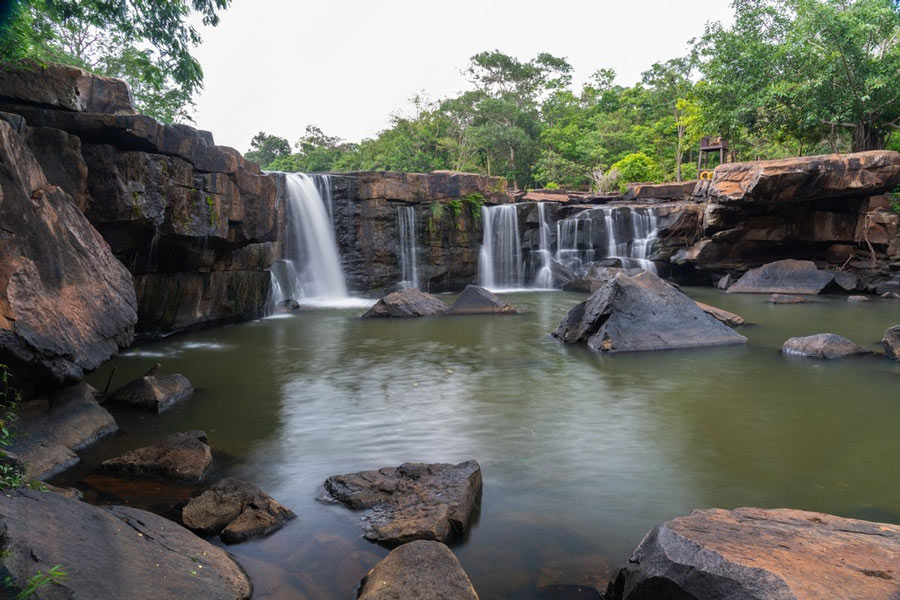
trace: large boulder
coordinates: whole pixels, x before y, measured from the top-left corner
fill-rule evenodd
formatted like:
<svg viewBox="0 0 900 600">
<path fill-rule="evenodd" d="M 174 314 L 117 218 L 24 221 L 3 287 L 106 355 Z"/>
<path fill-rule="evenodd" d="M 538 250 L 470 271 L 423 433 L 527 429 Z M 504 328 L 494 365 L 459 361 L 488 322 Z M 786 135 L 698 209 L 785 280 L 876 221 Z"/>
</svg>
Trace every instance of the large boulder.
<svg viewBox="0 0 900 600">
<path fill-rule="evenodd" d="M 892 151 L 881 150 L 842 155 L 835 154 L 762 161 L 729 163 L 717 166 L 706 194 L 722 204 L 754 202 L 765 203 L 791 203 L 828 198 L 873 196 L 893 188 L 900 180 L 900 154 Z"/>
<path fill-rule="evenodd" d="M 706 313 L 684 294 L 652 273 L 644 272 L 632 277 L 620 273 L 597 290 L 585 301 L 571 309 L 553 335 L 565 343 L 583 343 L 595 351 L 620 352 L 670 349 L 745 343 L 747 339 Z"/>
<path fill-rule="evenodd" d="M 897 557 L 900 553 L 900 526 L 842 518 L 826 514 L 786 509 L 739 508 L 731 511 L 718 509 L 698 510 L 660 525 L 648 533 L 608 589 L 607 600 L 708 599 L 749 600 L 817 600 L 827 598 L 878 600 L 895 600 L 900 592 L 900 583 L 897 578 Z"/>
<path fill-rule="evenodd" d="M 284 507 L 253 484 L 233 478 L 224 478 L 196 497 L 191 499 L 182 510 L 182 523 L 190 529 L 199 531 L 206 535 L 219 535 L 225 543 L 238 543 L 254 537 L 266 535 L 279 529 L 289 520 L 296 517 L 294 512 Z"/>
<path fill-rule="evenodd" d="M 135 292 L 130 273 L 113 255 L 108 245 L 86 219 L 70 196 L 59 188 L 49 185 L 40 166 L 20 135 L 8 122 L 0 120 L 0 221 L 3 233 L 0 237 L 0 361 L 11 365 L 20 375 L 19 381 L 48 385 L 65 382 L 74 382 L 131 343 L 137 317 Z"/>
<path fill-rule="evenodd" d="M 56 493 L 18 490 L 0 494 L 0 561 L 18 588 L 22 588 L 29 579 L 40 571 L 45 573 L 55 565 L 61 565 L 67 576 L 37 590 L 33 597 L 39 599 L 102 599 L 155 600 L 163 598 L 205 598 L 221 600 L 242 600 L 252 597 L 252 585 L 241 567 L 225 552 L 173 522 L 149 512 L 121 506 L 98 507 Z"/>
<path fill-rule="evenodd" d="M 480 467 L 476 461 L 470 460 L 455 465 L 439 463 L 435 464 L 406 463 L 398 467 L 388 467 L 377 470 L 332 476 L 325 481 L 325 488 L 330 497 L 352 509 L 371 511 L 364 520 L 365 538 L 389 545 L 397 545 L 418 539 L 447 541 L 453 532 L 462 532 L 467 528 L 472 514 L 479 502 L 482 483 Z"/>
<path fill-rule="evenodd" d="M 896 325 L 886 329 L 882 342 L 887 356 L 896 360 L 900 360 L 900 325 Z"/>
<path fill-rule="evenodd" d="M 363 580 L 357 598 L 361 600 L 411 600 L 415 599 L 446 600 L 479 600 L 477 595 L 467 575 L 451 550 L 444 544 L 432 541 L 420 540 L 405 544 L 393 550 L 370 571 Z"/>
<path fill-rule="evenodd" d="M 516 314 L 517 310 L 510 304 L 502 302 L 498 296 L 483 287 L 475 285 L 468 285 L 450 308 L 448 314 L 458 315 L 469 314 L 496 314 L 507 315 Z"/>
<path fill-rule="evenodd" d="M 110 397 L 110 401 L 138 408 L 146 409 L 160 414 L 191 398 L 194 390 L 190 382 L 183 374 L 166 374 L 164 375 L 146 375 L 123 386 L 115 391 Z"/>
<path fill-rule="evenodd" d="M 405 318 L 440 315 L 449 311 L 448 306 L 438 298 L 414 288 L 410 288 L 391 293 L 383 297 L 364 314 L 362 318 Z"/>
<path fill-rule="evenodd" d="M 790 338 L 782 345 L 782 353 L 786 355 L 825 359 L 833 359 L 847 356 L 872 353 L 868 349 L 855 343 L 848 339 L 832 333 L 822 333 L 808 336 Z"/>
<path fill-rule="evenodd" d="M 212 455 L 205 432 L 195 430 L 168 436 L 154 444 L 127 452 L 121 456 L 104 461 L 100 466 L 100 471 L 120 475 L 143 477 L 151 477 L 195 482 L 201 480 L 212 462 Z"/>
<path fill-rule="evenodd" d="M 16 430 L 17 434 L 9 451 L 25 465 L 25 475 L 27 479 L 47 479 L 76 464 L 80 460 L 76 452 L 85 448 L 99 439 L 117 431 L 118 427 L 112 415 L 97 402 L 95 389 L 86 383 L 82 382 L 74 386 L 57 390 L 47 398 L 39 398 L 27 401 L 21 405 Z"/>
<path fill-rule="evenodd" d="M 801 294 L 819 294 L 834 278 L 834 274 L 819 270 L 813 262 L 789 259 L 769 263 L 761 267 L 747 271 L 741 278 L 727 289 L 727 293 Z"/>
</svg>

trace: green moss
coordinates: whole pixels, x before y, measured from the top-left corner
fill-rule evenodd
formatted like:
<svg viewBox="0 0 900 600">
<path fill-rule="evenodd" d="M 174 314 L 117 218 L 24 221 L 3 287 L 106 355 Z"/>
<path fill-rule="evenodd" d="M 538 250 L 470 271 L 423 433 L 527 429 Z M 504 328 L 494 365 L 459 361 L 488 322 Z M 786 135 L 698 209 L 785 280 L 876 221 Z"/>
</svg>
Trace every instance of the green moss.
<svg viewBox="0 0 900 600">
<path fill-rule="evenodd" d="M 217 223 L 217 213 L 215 209 L 216 203 L 212 196 L 206 196 L 206 203 L 210 211 L 210 226 L 215 227 Z"/>
</svg>

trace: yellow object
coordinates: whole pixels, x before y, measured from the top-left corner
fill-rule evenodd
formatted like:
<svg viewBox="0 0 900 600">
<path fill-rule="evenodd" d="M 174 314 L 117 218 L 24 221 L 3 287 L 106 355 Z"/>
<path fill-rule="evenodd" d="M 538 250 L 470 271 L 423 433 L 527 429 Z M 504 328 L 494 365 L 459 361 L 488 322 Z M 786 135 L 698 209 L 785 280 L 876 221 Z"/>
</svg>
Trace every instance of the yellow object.
<svg viewBox="0 0 900 600">
<path fill-rule="evenodd" d="M 713 177 L 713 172 L 711 171 L 705 170 L 700 173 L 699 178 L 701 180 L 711 180 Z"/>
</svg>

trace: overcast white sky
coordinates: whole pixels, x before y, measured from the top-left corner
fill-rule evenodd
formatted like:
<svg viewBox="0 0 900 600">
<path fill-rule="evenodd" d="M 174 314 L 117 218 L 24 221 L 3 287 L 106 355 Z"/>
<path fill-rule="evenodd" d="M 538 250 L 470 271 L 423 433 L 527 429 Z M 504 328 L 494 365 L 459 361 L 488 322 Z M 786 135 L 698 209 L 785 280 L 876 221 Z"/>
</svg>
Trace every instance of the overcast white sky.
<svg viewBox="0 0 900 600">
<path fill-rule="evenodd" d="M 731 21 L 729 0 L 454 0 L 446 3 L 421 0 L 234 0 L 231 8 L 223 13 L 219 27 L 203 30 L 204 44 L 194 52 L 205 70 L 205 88 L 197 100 L 197 127 L 214 132 L 217 143 L 247 151 L 251 137 L 260 130 L 286 137 L 293 145 L 308 124 L 316 124 L 327 133 L 355 142 L 388 127 L 391 113 L 408 109 L 408 98 L 423 89 L 433 100 L 456 94 L 468 87 L 460 72 L 474 53 L 495 48 L 525 61 L 544 51 L 567 58 L 573 66 L 577 85 L 602 66 L 616 69 L 619 84 L 633 84 L 652 63 L 685 54 L 688 39 L 700 35 L 707 21 Z"/>
</svg>

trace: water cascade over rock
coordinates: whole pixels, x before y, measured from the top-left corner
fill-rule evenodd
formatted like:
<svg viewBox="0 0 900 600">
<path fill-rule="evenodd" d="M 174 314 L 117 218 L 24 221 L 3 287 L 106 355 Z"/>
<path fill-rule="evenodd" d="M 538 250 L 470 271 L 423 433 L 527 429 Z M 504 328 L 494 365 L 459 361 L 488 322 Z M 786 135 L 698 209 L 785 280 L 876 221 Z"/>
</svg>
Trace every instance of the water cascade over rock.
<svg viewBox="0 0 900 600">
<path fill-rule="evenodd" d="M 541 266 L 535 278 L 534 285 L 538 288 L 549 288 L 553 287 L 553 275 L 551 265 L 550 234 L 550 227 L 547 212 L 547 208 L 545 203 L 538 203 L 539 231 L 539 253 L 541 262 Z"/>
<path fill-rule="evenodd" d="M 593 246 L 593 222 L 591 218 L 577 215 L 573 218 L 558 220 L 557 225 L 557 245 L 556 260 L 570 269 L 577 274 L 583 275 L 587 269 L 589 264 L 595 261 L 596 253 Z"/>
<path fill-rule="evenodd" d="M 656 266 L 650 259 L 658 232 L 657 217 L 652 207 L 605 207 L 598 209 L 588 209 L 569 218 L 557 221 L 557 241 L 556 260 L 578 274 L 583 276 L 592 263 L 606 259 L 617 259 L 624 268 L 640 268 L 656 273 Z"/>
<path fill-rule="evenodd" d="M 491 289 L 523 288 L 524 284 L 524 271 L 516 205 L 482 206 L 483 240 L 479 257 L 479 285 Z"/>
<path fill-rule="evenodd" d="M 273 287 L 273 300 L 276 304 L 290 298 L 299 301 L 303 300 L 316 302 L 348 299 L 348 292 L 338 253 L 331 217 L 326 200 L 331 196 L 327 191 L 324 199 L 321 190 L 329 188 L 327 176 L 296 173 L 285 173 L 285 194 L 287 202 L 283 258 L 272 265 L 277 282 Z"/>
<path fill-rule="evenodd" d="M 607 257 L 621 258 L 624 267 L 638 267 L 656 273 L 656 267 L 649 259 L 653 241 L 657 236 L 657 225 L 655 216 L 652 209 L 645 207 L 637 208 L 622 207 L 604 209 L 607 241 Z"/>
<path fill-rule="evenodd" d="M 415 209 L 411 205 L 397 208 L 398 214 L 398 254 L 401 277 L 400 285 L 405 288 L 409 287 L 418 288 L 419 284 L 417 261 L 416 234 L 415 225 Z"/>
</svg>

